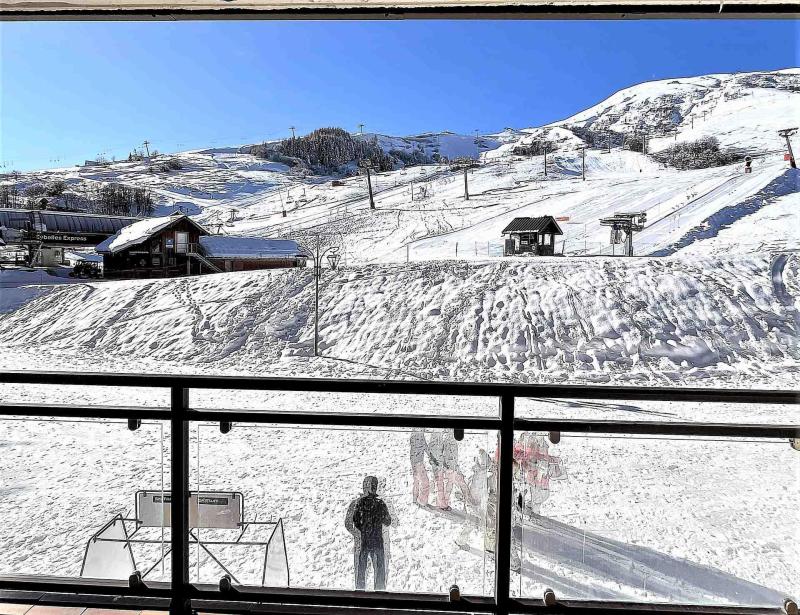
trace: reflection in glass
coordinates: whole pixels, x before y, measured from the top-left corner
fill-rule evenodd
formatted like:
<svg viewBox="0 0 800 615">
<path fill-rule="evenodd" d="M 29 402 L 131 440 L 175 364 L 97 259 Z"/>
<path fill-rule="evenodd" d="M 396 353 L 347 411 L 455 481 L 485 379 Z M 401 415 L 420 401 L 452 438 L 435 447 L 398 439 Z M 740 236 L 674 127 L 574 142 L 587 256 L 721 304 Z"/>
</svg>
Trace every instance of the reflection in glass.
<svg viewBox="0 0 800 615">
<path fill-rule="evenodd" d="M 494 521 L 488 519 L 487 458 L 494 453 L 496 433 L 468 432 L 458 442 L 451 431 L 384 429 L 318 428 L 235 424 L 230 432 L 222 434 L 218 424 L 199 426 L 193 490 L 238 491 L 244 494 L 245 517 L 268 523 L 281 522 L 284 531 L 291 586 L 350 590 L 355 589 L 445 593 L 455 583 L 464 594 L 491 594 L 493 587 L 493 562 L 486 536 L 486 526 Z M 191 579 L 215 584 L 223 573 L 220 562 L 243 584 L 261 585 L 261 562 L 254 554 L 210 543 L 220 541 L 220 530 L 196 529 L 200 544 L 192 546 Z M 219 562 L 215 562 L 201 545 L 209 546 Z M 262 528 L 252 527 L 254 541 Z"/>
<path fill-rule="evenodd" d="M 525 464 L 530 457 L 523 434 L 518 434 L 515 452 L 515 550 L 519 553 L 520 567 L 511 575 L 514 594 L 539 598 L 546 587 L 553 588 L 560 599 L 614 600 L 670 603 L 780 606 L 784 596 L 797 595 L 800 566 L 795 554 L 800 520 L 798 508 L 789 504 L 800 498 L 800 455 L 785 441 L 764 440 L 577 435 L 564 435 L 559 444 L 532 450 L 538 473 L 531 477 Z M 535 442 L 548 441 L 540 434 Z"/>
</svg>

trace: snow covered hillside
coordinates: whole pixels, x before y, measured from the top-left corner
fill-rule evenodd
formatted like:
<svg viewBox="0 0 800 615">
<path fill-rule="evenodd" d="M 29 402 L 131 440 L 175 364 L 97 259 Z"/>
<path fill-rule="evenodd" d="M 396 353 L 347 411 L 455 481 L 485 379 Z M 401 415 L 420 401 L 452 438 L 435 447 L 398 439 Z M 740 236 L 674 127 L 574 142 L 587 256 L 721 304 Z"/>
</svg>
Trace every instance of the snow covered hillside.
<svg viewBox="0 0 800 615">
<path fill-rule="evenodd" d="M 555 215 L 563 218 L 564 234 L 556 249 L 572 255 L 612 254 L 608 229 L 599 225 L 600 218 L 618 211 L 645 211 L 648 216 L 647 227 L 634 240 L 635 254 L 673 254 L 689 248 L 693 251 L 750 251 L 750 215 L 798 191 L 798 175 L 789 173 L 783 154 L 785 143 L 776 130 L 800 124 L 800 68 L 780 71 L 706 76 L 658 81 L 635 85 L 570 118 L 540 128 L 508 129 L 499 134 L 476 138 L 444 132 L 405 137 L 364 134 L 363 139 L 376 138 L 385 151 L 421 152 L 426 156 L 480 156 L 483 165 L 469 172 L 469 200 L 465 200 L 463 175 L 444 164 L 427 164 L 372 174 L 377 210 L 370 209 L 365 177 L 324 177 L 245 154 L 235 147 L 184 152 L 173 156 L 181 168 L 168 170 L 142 161 L 23 174 L 15 180 L 20 187 L 63 180 L 70 189 L 113 182 L 149 189 L 157 204 L 157 215 L 183 209 L 214 232 L 266 236 L 286 236 L 306 231 L 340 233 L 347 264 L 447 259 L 486 259 L 501 255 L 501 229 L 515 216 Z M 753 173 L 744 176 L 742 164 L 694 170 L 672 169 L 614 139 L 608 151 L 602 139 L 585 153 L 586 181 L 582 181 L 582 147 L 607 131 L 621 137 L 648 132 L 650 153 L 681 142 L 714 135 L 723 147 L 734 147 L 754 156 Z M 800 225 L 784 224 L 782 233 L 765 240 L 771 250 L 800 248 Z M 544 155 L 514 155 L 514 149 L 545 137 L 556 149 L 547 156 L 547 174 Z M 697 246 L 716 237 L 706 250 Z"/>
<path fill-rule="evenodd" d="M 653 259 L 541 259 L 534 262 L 474 264 L 454 262 L 357 267 L 325 277 L 321 291 L 320 350 L 330 359 L 408 377 L 480 380 L 669 383 L 698 381 L 710 376 L 751 382 L 796 377 L 800 358 L 798 260 L 791 257 L 774 269 L 768 256 L 743 258 Z M 201 370 L 280 373 L 313 352 L 313 287 L 311 270 L 225 274 L 173 280 L 73 284 L 60 287 L 0 318 L 0 341 L 6 349 L 38 347 L 65 354 L 119 357 L 134 360 L 182 363 Z"/>
<path fill-rule="evenodd" d="M 653 137 L 649 147 L 656 151 L 678 140 L 692 140 L 706 136 L 716 136 L 724 146 L 741 148 L 752 154 L 774 150 L 779 143 L 776 137 L 777 130 L 797 125 L 800 112 L 796 97 L 800 90 L 800 69 L 793 68 L 780 71 L 708 75 L 648 82 L 623 89 L 595 106 L 553 125 L 579 126 L 600 131 L 607 130 L 624 133 L 645 132 Z"/>
</svg>

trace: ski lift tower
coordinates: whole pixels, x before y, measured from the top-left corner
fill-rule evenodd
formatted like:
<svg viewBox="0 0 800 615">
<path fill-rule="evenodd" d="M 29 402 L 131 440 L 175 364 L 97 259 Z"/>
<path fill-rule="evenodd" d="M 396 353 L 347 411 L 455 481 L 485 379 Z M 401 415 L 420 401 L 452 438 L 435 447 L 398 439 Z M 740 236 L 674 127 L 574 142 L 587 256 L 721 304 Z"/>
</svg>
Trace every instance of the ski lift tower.
<svg viewBox="0 0 800 615">
<path fill-rule="evenodd" d="M 627 256 L 633 256 L 633 233 L 643 230 L 646 220 L 646 212 L 617 212 L 612 217 L 600 219 L 600 225 L 611 227 L 611 245 L 623 243 L 625 247 L 623 252 Z"/>
<path fill-rule="evenodd" d="M 791 144 L 789 137 L 795 135 L 799 129 L 796 127 L 794 128 L 784 129 L 778 131 L 778 134 L 786 139 L 787 146 L 788 152 L 788 159 L 790 163 L 791 168 L 797 168 Z"/>
<path fill-rule="evenodd" d="M 465 200 L 469 200 L 468 181 L 468 170 L 474 168 L 478 168 L 480 165 L 477 160 L 467 157 L 459 157 L 454 160 L 450 167 L 450 171 L 459 171 L 463 170 L 464 174 L 464 180 Z"/>
<path fill-rule="evenodd" d="M 374 169 L 373 162 L 369 159 L 365 159 L 360 161 L 358 166 L 367 177 L 367 183 L 368 187 L 370 208 L 374 210 L 375 208 L 376 210 L 373 194 L 370 171 Z M 363 124 L 361 124 L 362 129 L 363 131 Z"/>
</svg>

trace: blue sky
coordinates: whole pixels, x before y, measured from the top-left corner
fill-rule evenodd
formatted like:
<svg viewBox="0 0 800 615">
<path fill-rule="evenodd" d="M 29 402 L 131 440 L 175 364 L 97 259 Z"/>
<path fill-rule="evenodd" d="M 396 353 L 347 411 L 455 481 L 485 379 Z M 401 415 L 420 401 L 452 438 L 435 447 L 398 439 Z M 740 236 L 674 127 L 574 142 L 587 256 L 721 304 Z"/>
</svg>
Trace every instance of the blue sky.
<svg viewBox="0 0 800 615">
<path fill-rule="evenodd" d="M 123 156 L 146 139 L 161 151 L 236 144 L 285 137 L 293 124 L 300 134 L 321 126 L 339 126 L 355 131 L 362 121 L 366 131 L 406 134 L 445 129 L 465 133 L 498 131 L 505 127 L 534 126 L 564 118 L 599 101 L 619 89 L 645 80 L 719 72 L 775 69 L 798 65 L 798 21 L 565 21 L 201 22 L 0 23 L 0 172 L 74 164 L 100 154 Z"/>
</svg>

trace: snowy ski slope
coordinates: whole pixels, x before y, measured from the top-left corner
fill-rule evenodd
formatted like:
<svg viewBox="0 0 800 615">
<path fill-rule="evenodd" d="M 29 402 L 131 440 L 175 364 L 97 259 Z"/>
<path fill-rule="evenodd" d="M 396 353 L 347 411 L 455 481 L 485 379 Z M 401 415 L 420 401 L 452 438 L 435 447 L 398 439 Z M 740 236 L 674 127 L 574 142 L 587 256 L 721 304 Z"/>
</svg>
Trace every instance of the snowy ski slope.
<svg viewBox="0 0 800 615">
<path fill-rule="evenodd" d="M 23 175 L 23 182 L 63 179 L 72 186 L 113 181 L 149 188 L 157 199 L 161 215 L 180 208 L 216 232 L 268 236 L 296 234 L 301 231 L 341 233 L 348 264 L 459 258 L 487 259 L 501 253 L 501 230 L 513 216 L 549 214 L 569 218 L 563 226 L 565 234 L 557 248 L 568 254 L 612 254 L 608 231 L 597 220 L 617 211 L 646 211 L 648 228 L 635 239 L 635 254 L 671 253 L 697 242 L 686 240 L 699 227 L 713 225 L 712 216 L 721 209 L 741 209 L 742 215 L 724 221 L 734 246 L 751 232 L 749 220 L 740 220 L 754 210 L 740 205 L 757 198 L 760 208 L 798 189 L 798 176 L 786 176 L 785 141 L 776 132 L 785 124 L 800 125 L 800 68 L 780 71 L 707 76 L 650 82 L 633 86 L 574 116 L 545 127 L 506 131 L 478 139 L 450 133 L 433 133 L 410 138 L 375 135 L 385 149 L 420 150 L 427 154 L 480 156 L 484 165 L 469 173 L 470 200 L 464 200 L 463 176 L 444 165 L 426 165 L 372 175 L 378 210 L 370 210 L 364 177 L 345 178 L 340 186 L 331 186 L 332 178 L 294 172 L 284 165 L 260 160 L 233 147 L 176 153 L 185 168 L 173 172 L 150 171 L 147 162 L 119 162 L 108 166 L 50 170 Z M 724 147 L 735 147 L 754 156 L 753 173 L 744 177 L 742 164 L 688 172 L 665 168 L 644 155 L 619 148 L 586 151 L 586 181 L 581 181 L 581 139 L 569 127 L 650 134 L 649 151 L 657 151 L 673 143 L 715 135 Z M 548 175 L 544 176 L 544 156 L 514 157 L 513 148 L 543 135 L 558 143 L 558 151 L 548 156 Z M 772 249 L 800 248 L 800 224 L 784 226 L 784 233 L 772 240 Z"/>
</svg>

